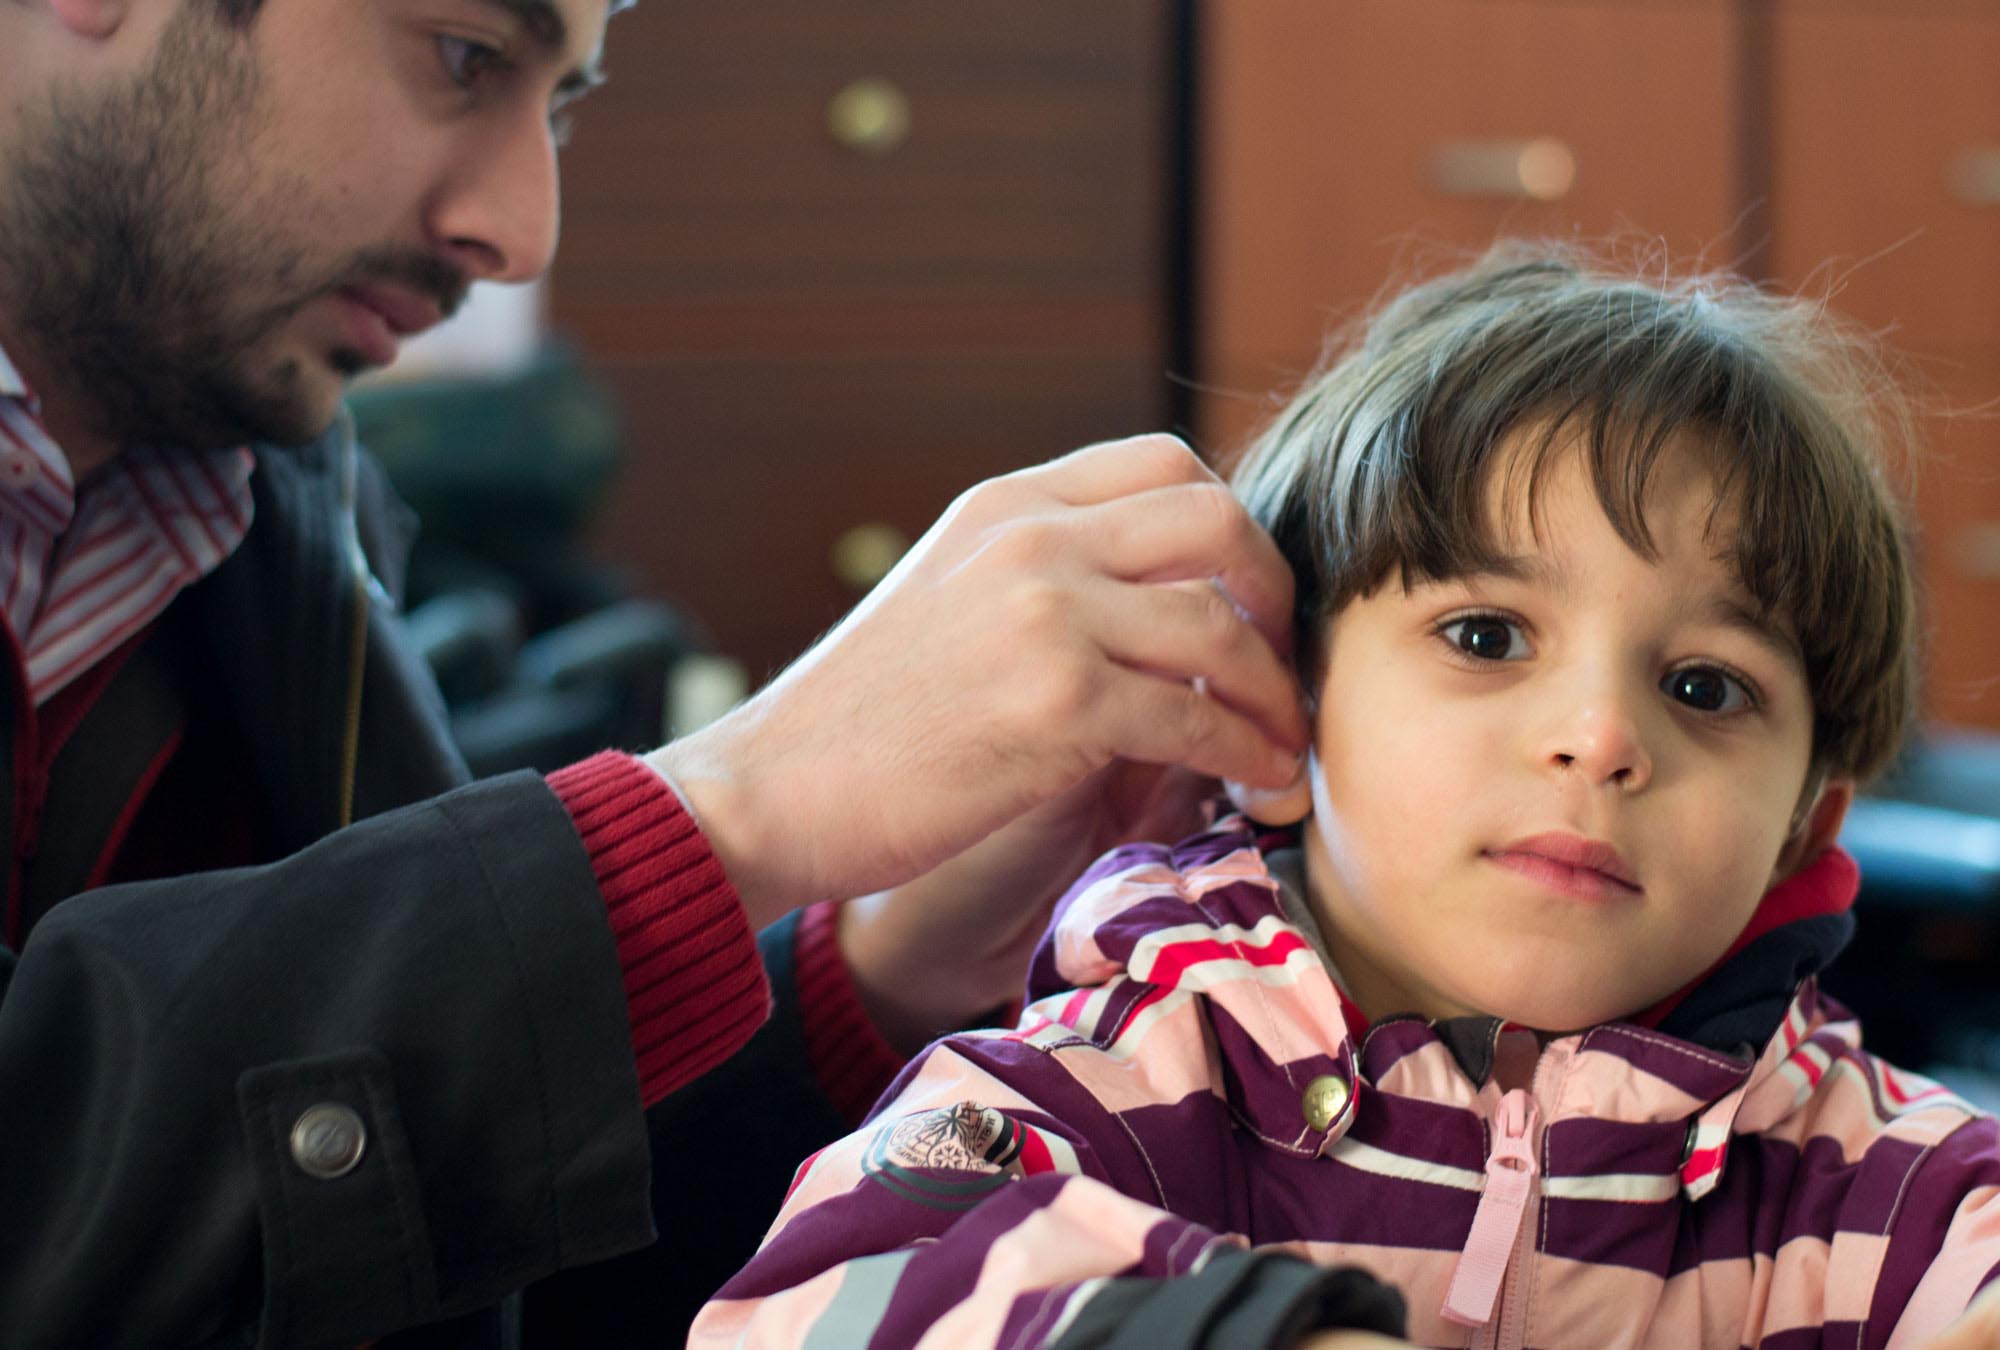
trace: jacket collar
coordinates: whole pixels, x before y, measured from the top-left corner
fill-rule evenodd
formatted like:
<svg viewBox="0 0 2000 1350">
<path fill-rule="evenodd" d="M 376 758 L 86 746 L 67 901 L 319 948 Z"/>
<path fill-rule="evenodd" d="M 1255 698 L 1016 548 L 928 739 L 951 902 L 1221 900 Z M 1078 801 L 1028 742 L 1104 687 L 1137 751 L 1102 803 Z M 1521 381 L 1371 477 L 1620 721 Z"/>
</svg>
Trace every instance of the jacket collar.
<svg viewBox="0 0 2000 1350">
<path fill-rule="evenodd" d="M 1470 1108 L 1482 1093 L 1505 1029 L 1494 1019 L 1463 1019 L 1437 1027 L 1417 1017 L 1389 1018 L 1370 1029 L 1340 992 L 1314 934 L 1285 903 L 1281 873 L 1267 856 L 1292 841 L 1285 835 L 1257 835 L 1241 817 L 1224 817 L 1214 827 L 1176 845 L 1140 844 L 1116 850 L 1095 864 L 1061 901 L 1030 970 L 1030 999 L 1076 991 L 1057 1003 L 1062 1028 L 1116 1055 L 1129 1053 L 1149 1013 L 1194 998 L 1204 999 L 1231 1111 L 1269 1145 L 1294 1154 L 1325 1153 L 1348 1132 L 1362 1091 L 1378 1091 Z M 1773 928 L 1737 951 L 1686 996 L 1668 1025 L 1608 1023 L 1551 1044 L 1568 1063 L 1548 1118 L 1594 1115 L 1686 1131 L 1678 1185 L 1692 1199 L 1718 1185 L 1734 1132 L 1767 1126 L 1796 1110 L 1819 1082 L 1811 1066 L 1829 1059 L 1828 1046 L 1859 1043 L 1853 1024 L 1819 996 L 1814 976 L 1844 944 L 1853 924 L 1846 912 L 1858 875 L 1849 857 L 1835 849 L 1797 874 L 1797 885 L 1826 888 L 1828 899 L 1804 918 Z M 1321 1109 L 1317 1122 L 1307 1097 L 1316 1091 Z"/>
</svg>

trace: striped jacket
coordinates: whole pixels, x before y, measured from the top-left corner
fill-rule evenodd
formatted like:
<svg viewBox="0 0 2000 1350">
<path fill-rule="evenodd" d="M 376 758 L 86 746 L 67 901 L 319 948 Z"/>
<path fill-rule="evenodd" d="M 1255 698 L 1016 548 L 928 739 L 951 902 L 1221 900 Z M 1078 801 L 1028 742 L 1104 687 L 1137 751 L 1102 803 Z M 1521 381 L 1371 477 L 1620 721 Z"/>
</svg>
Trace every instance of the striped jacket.
<svg viewBox="0 0 2000 1350">
<path fill-rule="evenodd" d="M 1957 1315 L 2000 1264 L 2000 1142 L 1995 1122 L 1941 1088 L 1862 1052 L 1855 1023 L 1807 979 L 1769 1001 L 1769 1042 L 1731 1052 L 1623 1022 L 1548 1042 L 1490 1022 L 1486 1053 L 1532 1057 L 1531 1087 L 1506 1092 L 1441 1028 L 1410 1017 L 1361 1027 L 1302 928 L 1287 920 L 1279 881 L 1240 820 L 1176 846 L 1121 849 L 1072 888 L 1043 947 L 1020 1026 L 943 1040 L 906 1071 L 869 1126 L 807 1160 L 763 1249 L 698 1320 L 690 1345 L 1042 1345 L 1058 1341 L 1116 1277 L 1191 1278 L 1233 1246 L 1279 1247 L 1326 1264 L 1359 1264 L 1404 1292 L 1412 1341 L 1435 1346 L 1918 1346 Z"/>
</svg>

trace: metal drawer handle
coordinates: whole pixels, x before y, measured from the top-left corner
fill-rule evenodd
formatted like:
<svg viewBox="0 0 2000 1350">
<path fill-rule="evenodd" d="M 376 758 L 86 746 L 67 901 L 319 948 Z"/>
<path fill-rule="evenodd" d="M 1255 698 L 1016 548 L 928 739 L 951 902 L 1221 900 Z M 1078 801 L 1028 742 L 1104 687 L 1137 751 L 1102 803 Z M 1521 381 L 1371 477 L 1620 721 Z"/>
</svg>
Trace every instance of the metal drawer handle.
<svg viewBox="0 0 2000 1350">
<path fill-rule="evenodd" d="M 1946 167 L 1946 177 L 1953 195 L 1963 204 L 1973 206 L 2000 206 L 2000 146 L 1974 146 L 1964 148 L 1952 156 Z"/>
<path fill-rule="evenodd" d="M 1576 159 L 1568 146 L 1560 139 L 1544 136 L 1530 139 L 1460 140 L 1445 142 L 1433 153 L 1429 165 L 1432 182 L 1445 194 L 1461 197 L 1493 197 L 1518 200 L 1555 201 L 1567 196 L 1575 181 Z"/>
<path fill-rule="evenodd" d="M 911 107 L 909 99 L 894 83 L 878 78 L 863 78 L 850 83 L 833 96 L 826 108 L 827 127 L 836 142 L 858 153 L 880 155 L 892 152 L 907 140 L 911 129 Z"/>
</svg>

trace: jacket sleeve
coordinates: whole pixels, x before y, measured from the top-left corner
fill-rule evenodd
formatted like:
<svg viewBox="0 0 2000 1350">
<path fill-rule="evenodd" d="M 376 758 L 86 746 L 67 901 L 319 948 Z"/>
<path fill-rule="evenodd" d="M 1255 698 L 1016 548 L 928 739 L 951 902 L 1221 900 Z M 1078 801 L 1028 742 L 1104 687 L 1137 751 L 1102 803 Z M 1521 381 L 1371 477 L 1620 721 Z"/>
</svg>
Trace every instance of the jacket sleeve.
<svg viewBox="0 0 2000 1350">
<path fill-rule="evenodd" d="M 274 1345 L 352 1345 L 387 1331 L 482 1307 L 543 1274 L 641 1246 L 651 1238 L 648 1145 L 614 945 L 586 854 L 562 806 L 536 774 L 482 783 L 364 821 L 274 865 L 105 889 L 72 898 L 51 912 L 19 953 L 0 951 L 0 1345 L 175 1345 L 228 1336 Z"/>
<path fill-rule="evenodd" d="M 1889 1227 L 1871 1303 L 1866 1344 L 1921 1347 L 1960 1316 L 1974 1297 L 2000 1277 L 2000 1121 L 1977 1115 L 1926 1149 L 1910 1172 Z"/>
<path fill-rule="evenodd" d="M 647 1110 L 652 1162 L 651 1200 L 658 1239 L 641 1250 L 556 1276 L 526 1290 L 524 1340 L 529 1347 L 654 1347 L 680 1343 L 700 1305 L 749 1260 L 783 1199 L 798 1159 L 839 1137 L 847 1128 L 813 1070 L 807 1046 L 795 960 L 798 914 L 767 928 L 758 938 L 773 997 L 772 1016 L 741 1051 Z"/>
<path fill-rule="evenodd" d="M 1244 1254 L 1241 1240 L 1164 1211 L 1146 1159 L 1117 1120 L 1028 1035 L 960 1037 L 927 1051 L 873 1123 L 806 1160 L 761 1252 L 696 1319 L 689 1346 L 792 1346 L 806 1344 L 893 1346 L 1109 1346 L 1116 1322 L 1146 1305 L 1177 1333 L 1147 1350 L 1168 1346 L 1286 1344 L 1299 1327 L 1325 1325 L 1317 1292 L 1301 1288 L 1307 1263 L 1274 1253 Z M 1198 1303 L 1211 1314 L 1189 1320 L 1182 1314 Z"/>
</svg>

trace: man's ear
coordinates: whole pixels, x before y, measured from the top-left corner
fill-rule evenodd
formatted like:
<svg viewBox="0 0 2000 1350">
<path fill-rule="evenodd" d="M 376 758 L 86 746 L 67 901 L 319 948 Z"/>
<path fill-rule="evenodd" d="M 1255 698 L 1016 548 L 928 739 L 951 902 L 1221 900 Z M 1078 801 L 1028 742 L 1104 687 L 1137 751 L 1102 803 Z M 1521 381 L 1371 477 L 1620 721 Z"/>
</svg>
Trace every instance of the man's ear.
<svg viewBox="0 0 2000 1350">
<path fill-rule="evenodd" d="M 1821 788 L 1781 851 L 1774 873 L 1774 882 L 1788 878 L 1835 842 L 1855 792 L 1854 780 L 1846 778 L 1829 779 Z"/>
<path fill-rule="evenodd" d="M 112 37 L 125 22 L 132 7 L 130 0 L 46 0 L 50 11 L 63 27 L 78 38 L 101 39 Z M 192 0 L 196 3 L 209 2 L 213 0 Z"/>
</svg>

